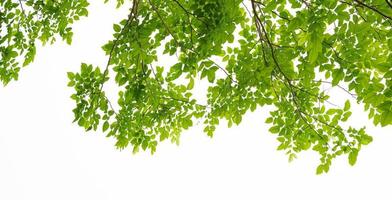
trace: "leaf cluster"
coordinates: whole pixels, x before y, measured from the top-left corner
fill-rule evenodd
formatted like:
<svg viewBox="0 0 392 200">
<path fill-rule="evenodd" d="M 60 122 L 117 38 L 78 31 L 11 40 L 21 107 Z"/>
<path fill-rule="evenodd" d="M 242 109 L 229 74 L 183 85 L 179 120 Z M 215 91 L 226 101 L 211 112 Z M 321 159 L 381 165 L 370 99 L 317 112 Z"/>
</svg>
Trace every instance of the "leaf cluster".
<svg viewBox="0 0 392 200">
<path fill-rule="evenodd" d="M 320 153 L 320 163 L 316 173 L 328 172 L 333 159 L 342 155 L 348 155 L 349 164 L 354 165 L 361 147 L 372 142 L 372 137 L 366 133 L 365 127 L 350 126 L 348 122 L 351 115 L 351 102 L 362 103 L 375 125 L 390 126 L 392 121 L 392 3 L 387 0 L 292 0 L 262 1 L 250 0 L 117 0 L 117 6 L 129 6 L 129 14 L 127 18 L 113 25 L 113 38 L 102 47 L 109 59 L 106 66 L 95 67 L 82 63 L 80 72 L 68 74 L 70 86 L 76 90 L 71 97 L 76 102 L 75 122 L 88 131 L 100 128 L 117 141 L 116 145 L 120 150 L 132 145 L 134 153 L 141 149 L 155 152 L 159 141 L 170 140 L 178 144 L 181 133 L 198 122 L 203 122 L 205 133 L 212 137 L 221 120 L 227 121 L 229 127 L 241 123 L 243 115 L 258 108 L 269 106 L 274 108 L 266 122 L 271 125 L 269 131 L 277 136 L 279 143 L 278 150 L 284 151 L 292 161 L 301 151 L 312 150 Z M 89 3 L 81 1 L 29 1 L 19 4 L 6 0 L 1 2 L 3 20 L 13 28 L 5 32 L 11 43 L 6 43 L 0 38 L 2 57 L 0 65 L 0 76 L 5 84 L 9 81 L 17 62 L 15 57 L 23 56 L 24 49 L 29 48 L 22 45 L 34 39 L 18 39 L 14 34 L 19 26 L 25 27 L 21 37 L 39 38 L 44 42 L 54 40 L 53 34 L 58 34 L 69 42 L 71 35 L 69 25 L 80 17 L 88 14 L 85 8 Z M 339 89 L 345 93 L 347 101 L 335 103 L 324 87 Z M 117 100 L 106 97 L 104 85 L 113 80 L 119 88 Z M 195 87 L 200 83 L 208 83 L 207 101 L 203 102 L 195 97 Z M 46 19 L 50 25 L 39 25 L 36 31 L 28 32 L 29 23 L 42 24 Z M 164 59 L 169 59 L 175 63 L 162 65 Z M 31 12 L 21 9 L 22 5 L 31 7 Z M 32 60 L 26 55 L 27 64 Z"/>
</svg>

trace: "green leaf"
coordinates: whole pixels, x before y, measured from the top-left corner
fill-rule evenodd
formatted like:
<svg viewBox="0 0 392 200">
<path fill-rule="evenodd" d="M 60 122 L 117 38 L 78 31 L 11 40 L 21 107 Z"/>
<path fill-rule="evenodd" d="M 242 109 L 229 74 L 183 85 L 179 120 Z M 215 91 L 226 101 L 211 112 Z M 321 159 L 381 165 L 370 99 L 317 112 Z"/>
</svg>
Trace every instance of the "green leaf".
<svg viewBox="0 0 392 200">
<path fill-rule="evenodd" d="M 344 109 L 342 110 L 347 111 L 350 109 L 350 101 L 348 100 L 345 102 Z"/>
<path fill-rule="evenodd" d="M 382 112 L 380 120 L 381 126 L 384 127 L 388 125 L 391 125 L 392 123 L 392 112 L 391 110 L 387 110 L 387 111 Z"/>
<path fill-rule="evenodd" d="M 272 133 L 278 133 L 280 131 L 280 127 L 278 126 L 274 126 L 272 127 L 268 130 Z"/>
<path fill-rule="evenodd" d="M 75 74 L 71 72 L 67 72 L 67 75 L 68 79 L 73 80 L 75 76 Z"/>
<path fill-rule="evenodd" d="M 316 174 L 319 175 L 323 173 L 324 171 L 324 165 L 319 165 L 316 170 Z"/>
<path fill-rule="evenodd" d="M 107 121 L 105 121 L 103 125 L 103 129 L 102 129 L 104 133 L 107 129 L 108 131 L 109 126 L 109 122 Z"/>
<path fill-rule="evenodd" d="M 322 28 L 319 23 L 315 23 L 309 26 L 309 34 L 310 32 L 309 39 L 309 47 L 308 45 L 309 53 L 309 63 L 313 64 L 314 63 L 315 63 L 320 53 L 322 53 L 323 32 Z"/>
<path fill-rule="evenodd" d="M 333 78 L 332 82 L 332 86 L 334 86 L 338 85 L 338 84 L 342 79 L 343 81 L 344 75 L 343 69 L 339 68 L 341 69 L 335 69 L 332 74 L 332 78 Z"/>
<path fill-rule="evenodd" d="M 121 26 L 117 24 L 113 24 L 113 28 L 115 32 L 120 32 L 121 30 Z"/>
<path fill-rule="evenodd" d="M 355 165 L 355 164 L 357 160 L 358 154 L 358 150 L 356 149 L 352 149 L 352 151 L 350 152 L 348 157 L 349 163 L 351 166 Z"/>
<path fill-rule="evenodd" d="M 361 144 L 366 145 L 367 145 L 373 141 L 373 138 L 371 136 L 367 135 L 363 135 L 361 138 Z"/>
<path fill-rule="evenodd" d="M 272 123 L 273 122 L 273 118 L 271 117 L 270 117 L 266 119 L 265 123 Z"/>
</svg>

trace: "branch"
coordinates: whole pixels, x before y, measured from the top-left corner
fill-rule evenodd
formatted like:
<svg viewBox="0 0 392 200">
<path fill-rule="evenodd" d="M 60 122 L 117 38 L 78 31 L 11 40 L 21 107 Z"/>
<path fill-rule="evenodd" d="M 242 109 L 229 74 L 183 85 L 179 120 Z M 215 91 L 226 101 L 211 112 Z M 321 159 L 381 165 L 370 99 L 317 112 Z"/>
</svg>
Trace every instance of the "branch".
<svg viewBox="0 0 392 200">
<path fill-rule="evenodd" d="M 344 91 L 348 94 L 352 96 L 352 97 L 356 99 L 357 98 L 357 94 L 352 93 L 348 91 L 348 90 L 343 87 L 339 85 L 335 85 Z M 318 82 L 327 83 L 332 85 L 332 83 L 328 81 L 318 80 Z"/>
<path fill-rule="evenodd" d="M 23 8 L 23 4 L 21 0 L 18 0 L 20 7 L 25 18 L 26 16 L 27 18 L 25 11 L 24 6 Z"/>
<path fill-rule="evenodd" d="M 385 18 L 390 19 L 388 20 L 392 20 L 392 17 L 387 15 L 380 11 L 376 8 L 370 5 L 368 5 L 363 2 L 358 0 L 354 0 L 356 3 L 369 9 L 379 14 Z M 347 3 L 351 5 L 353 5 L 347 2 L 344 3 Z M 340 1 L 343 2 L 345 1 Z M 387 2 L 389 3 L 388 0 Z"/>
<path fill-rule="evenodd" d="M 129 13 L 128 19 L 122 29 L 120 33 L 114 41 L 111 49 L 109 53 L 109 58 L 104 72 L 104 76 L 106 76 L 109 72 L 109 67 L 111 63 L 112 58 L 114 51 L 118 44 L 118 42 L 120 39 L 124 34 L 124 32 L 127 27 L 136 17 L 138 4 L 138 0 L 133 0 L 133 3 L 130 14 Z M 101 85 L 101 89 L 102 91 L 103 84 Z"/>
<path fill-rule="evenodd" d="M 106 67 L 103 74 L 105 79 L 109 72 L 109 66 L 110 66 L 113 54 L 118 44 L 118 42 L 120 39 L 124 34 L 124 32 L 129 24 L 136 18 L 138 5 L 138 0 L 133 0 L 131 11 L 128 17 L 128 19 L 116 39 L 114 40 L 113 45 L 109 53 L 109 59 L 108 59 Z M 105 96 L 110 106 L 116 114 L 118 113 L 113 109 L 113 107 L 109 99 Z M 104 80 L 101 84 L 99 91 L 101 93 L 103 89 L 104 83 L 105 82 Z"/>
<path fill-rule="evenodd" d="M 385 0 L 389 7 L 392 9 L 392 4 L 389 0 Z"/>
</svg>

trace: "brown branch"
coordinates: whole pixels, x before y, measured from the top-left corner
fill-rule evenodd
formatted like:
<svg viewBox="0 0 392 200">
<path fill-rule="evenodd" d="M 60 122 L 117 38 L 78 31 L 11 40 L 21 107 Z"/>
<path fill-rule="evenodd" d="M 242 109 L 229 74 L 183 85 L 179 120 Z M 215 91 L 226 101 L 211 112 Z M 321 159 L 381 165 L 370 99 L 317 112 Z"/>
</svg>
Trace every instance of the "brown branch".
<svg viewBox="0 0 392 200">
<path fill-rule="evenodd" d="M 20 7 L 25 18 L 27 17 L 25 11 L 23 4 L 21 0 L 18 0 Z"/>
<path fill-rule="evenodd" d="M 354 0 L 356 3 L 369 9 L 379 14 L 385 18 L 390 19 L 388 20 L 392 20 L 392 17 L 385 14 L 376 8 L 370 5 L 368 5 L 363 2 L 358 0 Z"/>
<path fill-rule="evenodd" d="M 352 97 L 356 99 L 357 98 L 357 94 L 352 93 L 343 87 L 339 85 L 335 85 L 344 91 L 348 94 L 352 96 Z M 332 85 L 332 83 L 328 81 L 318 80 L 318 82 L 327 83 Z"/>
<path fill-rule="evenodd" d="M 129 24 L 136 18 L 138 6 L 138 0 L 133 0 L 131 11 L 128 17 L 128 19 L 120 32 L 120 33 L 114 41 L 111 49 L 109 53 L 109 57 L 103 74 L 104 78 L 108 75 L 109 71 L 109 67 L 111 64 L 113 54 L 117 46 L 118 42 L 120 39 L 124 34 L 124 32 Z M 102 92 L 104 84 L 104 81 L 103 81 L 100 86 L 99 92 Z M 115 113 L 117 113 L 113 108 L 109 99 L 105 96 L 105 97 L 109 103 L 110 107 L 112 108 Z"/>
<path fill-rule="evenodd" d="M 128 19 L 120 32 L 120 33 L 114 41 L 111 49 L 109 53 L 109 58 L 104 72 L 104 76 L 106 76 L 107 75 L 109 71 L 109 67 L 111 64 L 111 62 L 114 51 L 116 48 L 118 44 L 118 42 L 124 34 L 124 32 L 129 24 L 136 18 L 138 6 L 138 0 L 133 0 L 131 11 L 128 17 Z M 102 90 L 103 85 L 102 83 L 101 90 Z"/>
<path fill-rule="evenodd" d="M 392 4 L 389 0 L 385 0 L 389 7 L 392 9 Z"/>
</svg>

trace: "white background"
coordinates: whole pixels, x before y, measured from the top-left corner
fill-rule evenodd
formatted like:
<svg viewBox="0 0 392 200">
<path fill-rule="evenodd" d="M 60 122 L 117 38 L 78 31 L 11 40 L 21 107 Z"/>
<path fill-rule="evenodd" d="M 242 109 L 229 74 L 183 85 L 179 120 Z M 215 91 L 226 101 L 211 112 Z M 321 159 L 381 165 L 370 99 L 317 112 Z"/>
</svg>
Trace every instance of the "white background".
<svg viewBox="0 0 392 200">
<path fill-rule="evenodd" d="M 100 48 L 112 35 L 112 24 L 127 16 L 126 9 L 116 11 L 113 6 L 103 5 L 100 1 L 90 6 L 90 16 L 74 26 L 75 34 L 73 45 L 69 47 L 62 42 L 39 49 L 35 62 L 21 71 L 20 80 L 4 88 L 0 86 L 0 200 L 74 200 L 133 199 L 142 200 L 169 199 L 173 200 L 194 199 L 309 199 L 392 199 L 392 128 L 373 127 L 360 106 L 354 106 L 354 117 L 350 120 L 355 127 L 368 126 L 367 131 L 373 135 L 375 141 L 360 151 L 357 164 L 353 167 L 349 167 L 346 156 L 335 160 L 328 175 L 315 176 L 315 169 L 318 163 L 318 156 L 311 152 L 302 153 L 296 161 L 289 163 L 283 152 L 276 151 L 277 143 L 274 135 L 268 134 L 268 127 L 264 122 L 268 110 L 260 109 L 253 113 L 247 114 L 240 126 L 228 129 L 224 123 L 216 132 L 212 140 L 203 133 L 201 124 L 183 133 L 180 146 L 164 143 L 160 144 L 155 155 L 147 153 L 132 154 L 130 149 L 119 151 L 115 149 L 113 139 L 107 138 L 100 132 L 85 132 L 75 124 L 71 123 L 73 119 L 72 109 L 74 105 L 69 97 L 73 91 L 67 87 L 66 71 L 78 71 L 81 62 L 104 66 L 106 58 Z M 333 100 L 337 102 L 343 102 L 344 93 L 332 90 Z"/>
</svg>

